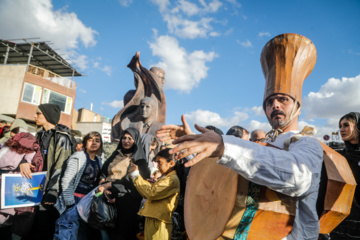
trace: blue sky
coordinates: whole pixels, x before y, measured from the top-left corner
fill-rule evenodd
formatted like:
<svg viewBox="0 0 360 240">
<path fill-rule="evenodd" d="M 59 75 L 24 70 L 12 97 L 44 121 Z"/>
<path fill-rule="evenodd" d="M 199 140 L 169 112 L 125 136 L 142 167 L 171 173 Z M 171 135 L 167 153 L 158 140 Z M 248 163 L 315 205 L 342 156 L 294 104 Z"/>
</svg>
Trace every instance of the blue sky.
<svg viewBox="0 0 360 240">
<path fill-rule="evenodd" d="M 65 1 L 37 0 L 0 0 L 0 39 L 10 39 L 39 37 L 38 41 L 51 41 L 54 47 L 68 59 L 85 76 L 75 78 L 77 85 L 77 96 L 74 108 L 90 108 L 91 101 L 94 105 L 93 110 L 98 113 L 111 118 L 122 108 L 122 100 L 125 93 L 134 87 L 132 71 L 126 67 L 135 53 L 139 50 L 142 65 L 147 68 L 158 66 L 165 69 L 167 82 L 164 86 L 167 102 L 167 123 L 180 123 L 180 115 L 184 113 L 191 124 L 214 125 L 226 132 L 228 128 L 234 125 L 242 125 L 250 131 L 259 128 L 270 130 L 269 126 L 261 108 L 264 88 L 264 79 L 259 61 L 261 51 L 266 42 L 280 33 L 298 33 L 312 40 L 317 49 L 317 62 L 313 71 L 304 82 L 303 91 L 303 105 L 299 125 L 299 129 L 308 124 L 317 128 L 319 137 L 337 130 L 339 117 L 351 111 L 360 111 L 360 1 L 353 0 L 345 1 L 277 1 L 197 0 L 188 1 L 148 0 Z"/>
</svg>

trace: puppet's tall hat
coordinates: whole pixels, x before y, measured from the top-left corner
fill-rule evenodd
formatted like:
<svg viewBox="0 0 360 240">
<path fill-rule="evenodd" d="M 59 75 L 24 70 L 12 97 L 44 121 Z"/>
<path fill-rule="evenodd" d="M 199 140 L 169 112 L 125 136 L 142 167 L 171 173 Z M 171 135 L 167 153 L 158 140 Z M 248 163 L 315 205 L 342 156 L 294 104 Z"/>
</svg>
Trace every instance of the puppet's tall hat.
<svg viewBox="0 0 360 240">
<path fill-rule="evenodd" d="M 302 89 L 303 81 L 308 77 L 315 65 L 317 57 L 316 49 L 313 43 L 307 38 L 297 34 L 290 33 L 279 35 L 270 40 L 263 48 L 260 59 L 265 80 L 265 86 L 263 106 L 265 110 L 265 103 L 268 97 L 274 94 L 279 93 L 287 94 L 297 100 L 301 105 Z"/>
</svg>

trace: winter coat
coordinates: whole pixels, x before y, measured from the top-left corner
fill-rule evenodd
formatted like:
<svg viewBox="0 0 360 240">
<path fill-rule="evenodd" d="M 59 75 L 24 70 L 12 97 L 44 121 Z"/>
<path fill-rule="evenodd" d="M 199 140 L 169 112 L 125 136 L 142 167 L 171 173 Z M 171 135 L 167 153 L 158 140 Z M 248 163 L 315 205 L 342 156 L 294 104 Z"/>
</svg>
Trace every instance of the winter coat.
<svg viewBox="0 0 360 240">
<path fill-rule="evenodd" d="M 66 168 L 61 179 L 61 185 L 62 191 L 58 198 L 56 203 L 54 206 L 58 211 L 60 215 L 66 210 L 66 206 L 69 206 L 75 204 L 74 194 L 77 187 L 80 181 L 85 169 L 87 161 L 87 157 L 85 152 L 81 151 L 82 152 L 76 152 L 70 156 L 66 164 Z M 99 164 L 101 170 L 102 162 L 100 157 L 96 155 L 96 160 Z"/>
<path fill-rule="evenodd" d="M 46 132 L 42 130 L 38 132 L 37 137 L 39 141 L 43 157 L 46 164 L 47 174 L 45 184 L 45 189 L 43 198 L 42 202 L 51 202 L 56 203 L 57 198 L 60 192 L 60 179 L 63 165 L 67 159 L 71 156 L 72 152 L 71 135 L 67 132 L 58 129 L 58 124 L 55 129 L 51 129 Z M 46 137 L 47 134 L 52 135 L 47 138 Z"/>
<path fill-rule="evenodd" d="M 137 190 L 146 200 L 144 207 L 140 210 L 138 214 L 147 217 L 154 218 L 163 222 L 168 223 L 172 223 L 172 219 L 171 217 L 177 206 L 179 191 L 180 193 L 180 182 L 177 176 L 176 171 L 172 171 L 152 185 L 147 181 L 142 178 L 140 174 L 133 179 L 133 182 Z"/>
</svg>

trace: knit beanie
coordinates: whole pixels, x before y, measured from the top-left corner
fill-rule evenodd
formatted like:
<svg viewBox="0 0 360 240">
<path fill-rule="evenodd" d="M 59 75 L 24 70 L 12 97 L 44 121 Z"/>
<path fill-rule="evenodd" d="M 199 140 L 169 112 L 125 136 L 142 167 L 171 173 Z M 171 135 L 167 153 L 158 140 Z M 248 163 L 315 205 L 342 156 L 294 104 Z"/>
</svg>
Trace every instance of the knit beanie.
<svg viewBox="0 0 360 240">
<path fill-rule="evenodd" d="M 59 105 L 55 104 L 51 104 L 47 103 L 48 104 L 40 104 L 38 107 L 41 111 L 45 117 L 48 122 L 55 125 L 59 122 L 61 111 L 61 109 Z"/>
</svg>

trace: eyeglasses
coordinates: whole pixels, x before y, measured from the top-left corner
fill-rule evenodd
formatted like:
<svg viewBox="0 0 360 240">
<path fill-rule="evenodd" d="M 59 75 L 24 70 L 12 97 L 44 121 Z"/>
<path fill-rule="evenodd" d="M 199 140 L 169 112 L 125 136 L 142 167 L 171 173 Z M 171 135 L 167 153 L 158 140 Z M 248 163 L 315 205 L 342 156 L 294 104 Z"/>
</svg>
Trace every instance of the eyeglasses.
<svg viewBox="0 0 360 240">
<path fill-rule="evenodd" d="M 261 142 L 265 141 L 265 138 L 258 138 L 260 139 L 255 139 L 254 142 Z"/>
</svg>

